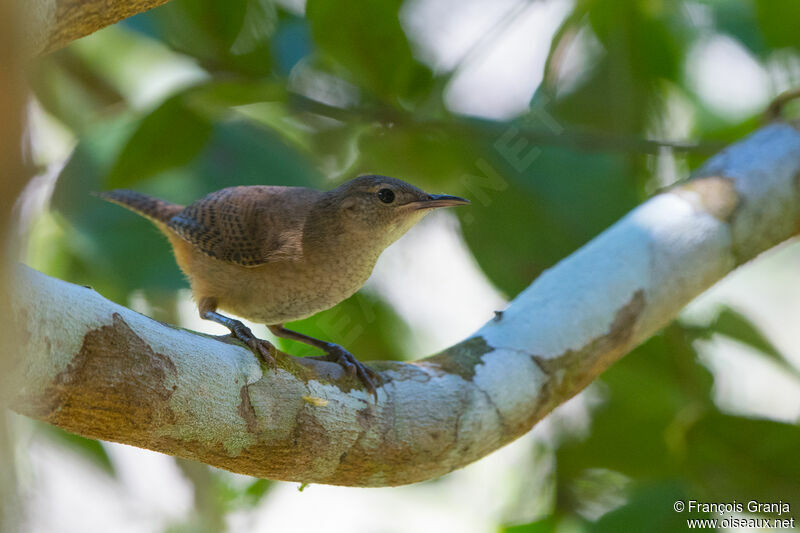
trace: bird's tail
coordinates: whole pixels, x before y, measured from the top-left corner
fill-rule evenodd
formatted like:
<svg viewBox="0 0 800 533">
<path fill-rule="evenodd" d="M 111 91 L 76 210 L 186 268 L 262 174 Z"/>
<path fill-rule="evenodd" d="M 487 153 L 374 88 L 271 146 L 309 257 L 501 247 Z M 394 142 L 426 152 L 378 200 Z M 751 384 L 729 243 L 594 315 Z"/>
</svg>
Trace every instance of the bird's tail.
<svg viewBox="0 0 800 533">
<path fill-rule="evenodd" d="M 126 189 L 117 189 L 92 194 L 105 200 L 122 206 L 158 224 L 165 224 L 174 216 L 178 213 L 183 210 L 184 206 L 165 201 L 157 198 Z"/>
</svg>

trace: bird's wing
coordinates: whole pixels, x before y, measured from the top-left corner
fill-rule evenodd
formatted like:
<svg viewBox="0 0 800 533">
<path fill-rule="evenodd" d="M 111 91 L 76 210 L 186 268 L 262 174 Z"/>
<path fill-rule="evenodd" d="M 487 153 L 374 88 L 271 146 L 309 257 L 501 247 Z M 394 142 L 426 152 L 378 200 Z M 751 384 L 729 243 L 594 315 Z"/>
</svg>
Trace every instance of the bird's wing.
<svg viewBox="0 0 800 533">
<path fill-rule="evenodd" d="M 319 192 L 310 189 L 260 186 L 243 186 L 223 189 L 210 194 L 188 206 L 169 220 L 167 226 L 178 235 L 206 255 L 219 260 L 247 267 L 253 267 L 292 256 L 300 251 L 303 223 L 307 211 Z"/>
</svg>

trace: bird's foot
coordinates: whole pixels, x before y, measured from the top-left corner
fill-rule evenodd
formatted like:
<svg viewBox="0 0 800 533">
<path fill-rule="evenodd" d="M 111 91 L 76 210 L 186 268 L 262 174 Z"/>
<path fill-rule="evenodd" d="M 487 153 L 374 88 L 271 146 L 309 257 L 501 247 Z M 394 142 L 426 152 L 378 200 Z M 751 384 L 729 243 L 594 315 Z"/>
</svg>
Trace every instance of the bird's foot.
<svg viewBox="0 0 800 533">
<path fill-rule="evenodd" d="M 357 376 L 364 385 L 367 390 L 374 398 L 377 403 L 377 394 L 375 382 L 379 382 L 380 378 L 379 374 L 356 359 L 352 354 L 342 347 L 334 343 L 328 343 L 324 349 L 328 355 L 311 357 L 314 359 L 324 360 L 336 363 L 343 367 L 344 371 L 351 376 Z"/>
<path fill-rule="evenodd" d="M 277 350 L 273 344 L 265 340 L 260 339 L 255 336 L 250 329 L 240 322 L 236 321 L 231 328 L 231 335 L 246 344 L 254 353 L 259 358 L 272 367 L 276 367 L 276 360 Z"/>
</svg>

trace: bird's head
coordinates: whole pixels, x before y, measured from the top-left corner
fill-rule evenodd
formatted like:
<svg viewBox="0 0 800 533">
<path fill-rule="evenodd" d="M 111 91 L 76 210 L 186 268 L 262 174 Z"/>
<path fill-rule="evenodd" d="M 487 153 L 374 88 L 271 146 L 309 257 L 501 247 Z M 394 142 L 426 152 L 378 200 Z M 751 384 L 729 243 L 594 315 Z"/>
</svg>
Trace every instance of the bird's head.
<svg viewBox="0 0 800 533">
<path fill-rule="evenodd" d="M 379 175 L 362 175 L 326 193 L 327 201 L 336 214 L 336 218 L 346 231 L 366 236 L 371 235 L 385 247 L 399 238 L 433 209 L 469 204 L 468 200 L 454 196 L 439 194 L 430 194 L 410 184 L 398 179 Z"/>
</svg>

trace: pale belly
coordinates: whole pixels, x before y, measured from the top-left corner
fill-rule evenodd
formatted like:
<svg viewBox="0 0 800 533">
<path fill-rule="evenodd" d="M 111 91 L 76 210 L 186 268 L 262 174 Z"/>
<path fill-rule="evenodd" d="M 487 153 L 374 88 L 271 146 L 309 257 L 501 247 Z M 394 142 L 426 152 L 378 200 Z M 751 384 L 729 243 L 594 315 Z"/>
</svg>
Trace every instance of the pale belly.
<svg viewBox="0 0 800 533">
<path fill-rule="evenodd" d="M 191 269 L 184 268 L 180 259 L 179 264 L 185 272 L 191 271 L 195 275 L 189 275 L 195 301 L 210 297 L 216 299 L 219 310 L 229 312 L 246 319 L 269 325 L 286 323 L 304 318 L 331 307 L 354 294 L 366 282 L 376 261 L 364 257 L 329 261 L 324 268 L 309 268 L 290 262 L 273 263 L 257 267 L 249 268 L 218 261 L 195 252 L 191 260 L 193 264 Z"/>
</svg>

